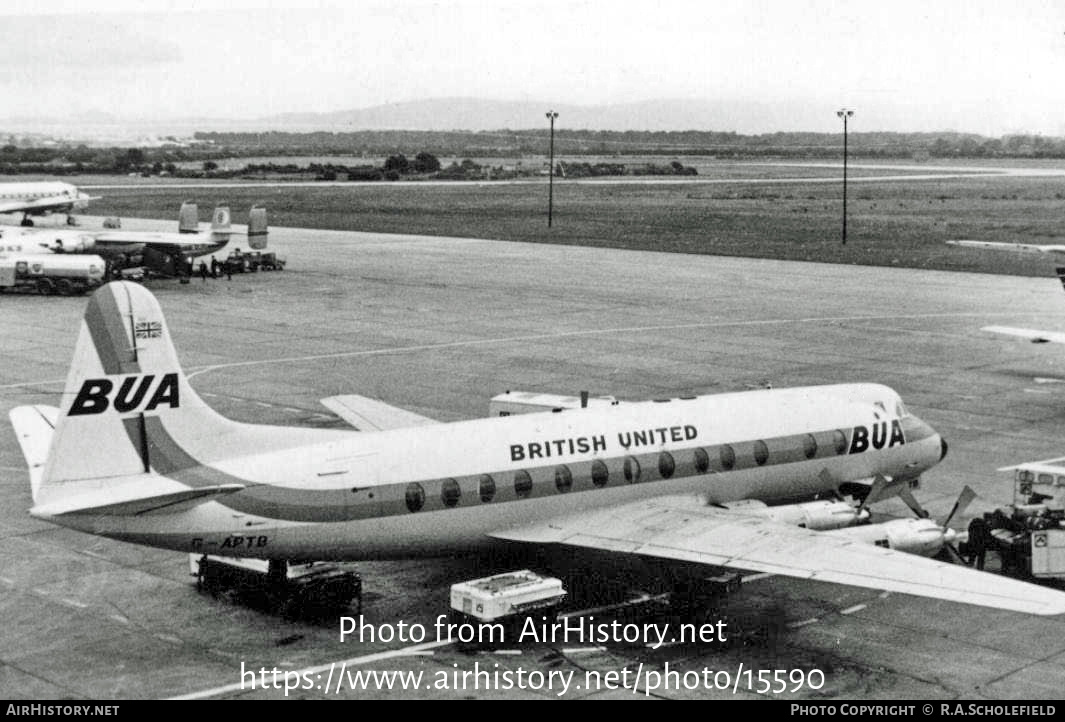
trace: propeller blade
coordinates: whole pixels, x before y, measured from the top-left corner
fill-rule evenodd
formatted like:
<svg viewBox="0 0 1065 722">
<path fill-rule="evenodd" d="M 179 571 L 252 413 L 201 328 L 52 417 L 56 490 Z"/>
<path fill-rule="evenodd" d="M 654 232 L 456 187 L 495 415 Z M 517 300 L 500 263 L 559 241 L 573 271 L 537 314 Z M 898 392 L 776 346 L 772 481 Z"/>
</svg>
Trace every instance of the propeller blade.
<svg viewBox="0 0 1065 722">
<path fill-rule="evenodd" d="M 880 500 L 884 490 L 888 484 L 887 480 L 884 476 L 877 474 L 871 487 L 870 490 L 863 500 L 858 510 L 859 515 L 872 504 Z"/>
<path fill-rule="evenodd" d="M 901 486 L 898 491 L 898 495 L 917 516 L 919 518 L 929 518 L 929 513 L 923 509 L 914 497 L 907 486 Z"/>
<path fill-rule="evenodd" d="M 968 565 L 968 563 L 964 557 L 960 553 L 955 545 L 951 543 L 946 543 L 945 546 L 950 552 L 951 555 L 960 563 L 964 565 Z"/>
<path fill-rule="evenodd" d="M 941 524 L 944 528 L 948 527 L 955 514 L 962 513 L 977 496 L 976 492 L 967 484 L 962 491 L 950 512 Z"/>
</svg>

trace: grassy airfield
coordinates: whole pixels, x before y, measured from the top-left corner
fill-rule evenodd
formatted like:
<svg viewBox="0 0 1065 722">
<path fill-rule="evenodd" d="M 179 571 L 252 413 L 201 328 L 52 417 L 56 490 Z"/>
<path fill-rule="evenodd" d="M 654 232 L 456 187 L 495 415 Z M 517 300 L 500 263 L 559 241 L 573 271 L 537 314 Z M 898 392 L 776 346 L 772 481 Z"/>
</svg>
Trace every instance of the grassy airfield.
<svg viewBox="0 0 1065 722">
<path fill-rule="evenodd" d="M 231 204 L 236 222 L 243 222 L 248 207 L 256 203 L 268 206 L 271 225 L 346 230 L 405 233 L 674 252 L 1043 276 L 1053 276 L 1054 258 L 1040 254 L 1000 253 L 948 247 L 943 241 L 962 238 L 1004 242 L 1065 243 L 1065 177 L 1001 177 L 860 181 L 848 185 L 848 244 L 841 245 L 841 185 L 824 182 L 596 185 L 588 182 L 555 180 L 553 228 L 547 228 L 547 183 L 497 184 L 395 185 L 365 184 L 275 187 L 167 188 L 146 180 L 142 187 L 93 190 L 103 198 L 91 204 L 92 215 L 174 219 L 182 200 L 198 202 L 204 220 L 215 203 Z M 833 171 L 728 163 L 712 176 L 701 169 L 699 179 L 716 177 L 759 178 L 830 177 Z M 889 173 L 855 169 L 852 179 Z"/>
</svg>

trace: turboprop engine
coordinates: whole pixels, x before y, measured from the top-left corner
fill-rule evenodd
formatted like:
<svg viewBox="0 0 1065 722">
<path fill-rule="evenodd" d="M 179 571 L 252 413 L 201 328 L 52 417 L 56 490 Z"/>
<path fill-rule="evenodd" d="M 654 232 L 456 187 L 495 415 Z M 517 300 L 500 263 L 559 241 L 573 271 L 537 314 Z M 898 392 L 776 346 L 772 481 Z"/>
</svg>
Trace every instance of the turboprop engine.
<svg viewBox="0 0 1065 722">
<path fill-rule="evenodd" d="M 92 250 L 95 246 L 96 241 L 93 236 L 85 234 L 68 234 L 64 233 L 56 236 L 54 241 L 50 246 L 52 251 L 56 253 L 83 253 Z"/>
</svg>

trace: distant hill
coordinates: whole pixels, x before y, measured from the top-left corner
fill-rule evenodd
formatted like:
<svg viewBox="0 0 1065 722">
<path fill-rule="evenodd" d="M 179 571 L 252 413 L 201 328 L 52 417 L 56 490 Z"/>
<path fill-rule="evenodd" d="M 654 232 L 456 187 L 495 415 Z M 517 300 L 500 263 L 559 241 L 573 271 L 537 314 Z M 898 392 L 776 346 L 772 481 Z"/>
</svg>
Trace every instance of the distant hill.
<svg viewBox="0 0 1065 722">
<path fill-rule="evenodd" d="M 154 135 L 190 135 L 194 132 L 352 132 L 372 130 L 417 131 L 487 131 L 503 129 L 547 128 L 546 110 L 558 111 L 557 127 L 562 130 L 641 131 L 653 132 L 682 131 L 730 132 L 749 135 L 780 133 L 840 133 L 841 127 L 835 112 L 838 106 L 824 101 L 774 100 L 765 101 L 661 99 L 615 104 L 591 105 L 557 104 L 542 100 L 528 101 L 491 100 L 466 97 L 446 97 L 393 103 L 333 112 L 299 112 L 251 118 L 186 117 L 182 118 L 139 118 L 96 112 L 59 117 L 10 116 L 0 119 L 0 133 L 21 132 L 73 137 L 139 138 Z M 937 120 L 920 125 L 913 119 L 925 116 L 901 102 L 860 106 L 850 126 L 852 132 L 942 133 L 951 128 L 965 128 L 973 116 L 971 109 L 958 105 L 945 108 Z"/>
<path fill-rule="evenodd" d="M 530 128 L 548 124 L 544 114 L 552 109 L 559 113 L 558 125 L 572 129 L 635 130 L 659 131 L 700 129 L 724 131 L 757 132 L 786 128 L 793 130 L 820 129 L 826 126 L 823 108 L 796 103 L 761 103 L 664 99 L 621 104 L 583 106 L 551 103 L 544 101 L 503 101 L 456 97 L 394 103 L 365 108 L 323 113 L 290 113 L 257 119 L 257 123 L 279 130 L 358 130 L 381 129 L 408 130 L 491 130 L 503 128 Z"/>
</svg>

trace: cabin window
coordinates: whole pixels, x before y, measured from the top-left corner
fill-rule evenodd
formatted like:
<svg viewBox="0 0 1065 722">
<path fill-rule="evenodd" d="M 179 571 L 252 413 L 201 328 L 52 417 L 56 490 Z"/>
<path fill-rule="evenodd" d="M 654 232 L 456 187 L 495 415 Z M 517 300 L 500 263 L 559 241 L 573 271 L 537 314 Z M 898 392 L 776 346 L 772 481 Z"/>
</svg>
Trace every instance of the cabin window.
<svg viewBox="0 0 1065 722">
<path fill-rule="evenodd" d="M 735 452 L 732 446 L 727 444 L 720 447 L 719 457 L 721 465 L 724 470 L 730 470 L 734 468 L 736 459 Z"/>
<path fill-rule="evenodd" d="M 694 465 L 697 472 L 704 473 L 709 469 L 709 458 L 705 450 L 701 448 L 696 448 L 694 451 Z"/>
<path fill-rule="evenodd" d="M 411 512 L 417 512 L 421 510 L 424 504 L 425 498 L 425 493 L 423 488 L 420 484 L 411 482 L 407 487 L 405 497 L 407 509 Z"/>
<path fill-rule="evenodd" d="M 759 466 L 763 465 L 767 462 L 769 455 L 768 447 L 764 441 L 759 440 L 755 442 L 753 452 L 754 460 Z"/>
<path fill-rule="evenodd" d="M 1034 481 L 1034 475 L 1032 471 L 1022 469 L 1017 471 L 1017 480 L 1024 482 L 1030 482 Z"/>
<path fill-rule="evenodd" d="M 446 507 L 454 507 L 459 503 L 461 496 L 461 490 L 458 482 L 454 479 L 449 478 L 443 482 L 441 492 L 441 499 Z"/>
<path fill-rule="evenodd" d="M 815 457 L 817 453 L 818 447 L 815 437 L 811 434 L 806 434 L 803 440 L 803 448 L 804 454 L 807 459 L 811 459 Z"/>
<path fill-rule="evenodd" d="M 496 492 L 496 485 L 493 477 L 487 474 L 485 474 L 480 476 L 479 485 L 479 490 L 481 501 L 484 503 L 488 503 L 492 501 Z"/>
<path fill-rule="evenodd" d="M 673 456 L 669 453 L 664 451 L 660 453 L 658 464 L 659 471 L 661 478 L 668 479 L 673 475 L 675 470 L 675 462 Z"/>
<path fill-rule="evenodd" d="M 623 470 L 625 481 L 631 483 L 639 481 L 641 472 L 641 468 L 638 460 L 630 456 L 625 459 Z"/>
<path fill-rule="evenodd" d="M 841 455 L 845 453 L 847 449 L 847 438 L 843 431 L 837 429 L 833 434 L 834 447 L 837 454 Z"/>
<path fill-rule="evenodd" d="M 609 479 L 609 472 L 605 463 L 600 460 L 595 460 L 592 465 L 591 474 L 593 485 L 600 488 L 608 484 Z"/>
<path fill-rule="evenodd" d="M 1038 476 L 1038 483 L 1042 485 L 1052 485 L 1054 480 L 1053 474 L 1041 473 Z"/>
<path fill-rule="evenodd" d="M 527 498 L 531 495 L 533 484 L 530 476 L 528 472 L 524 470 L 519 470 L 514 477 L 514 485 L 515 493 L 518 498 Z"/>
<path fill-rule="evenodd" d="M 572 473 L 568 467 L 564 465 L 560 465 L 555 468 L 555 482 L 557 490 L 561 493 L 569 492 L 573 483 Z"/>
</svg>

